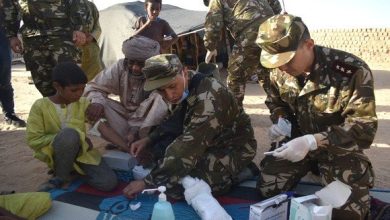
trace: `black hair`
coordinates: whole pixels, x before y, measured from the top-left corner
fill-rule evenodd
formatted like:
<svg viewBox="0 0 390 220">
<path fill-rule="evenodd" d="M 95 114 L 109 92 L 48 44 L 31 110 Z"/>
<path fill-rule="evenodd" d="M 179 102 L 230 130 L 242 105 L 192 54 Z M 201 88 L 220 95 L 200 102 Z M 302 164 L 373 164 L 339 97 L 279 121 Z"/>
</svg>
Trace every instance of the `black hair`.
<svg viewBox="0 0 390 220">
<path fill-rule="evenodd" d="M 162 5 L 162 0 L 145 0 L 145 5 L 146 7 L 148 3 L 159 3 L 161 7 Z"/>
<path fill-rule="evenodd" d="M 209 5 L 209 0 L 203 0 L 204 5 L 207 6 Z"/>
<path fill-rule="evenodd" d="M 57 64 L 54 68 L 52 72 L 52 80 L 53 82 L 57 82 L 60 86 L 65 87 L 70 85 L 85 84 L 88 82 L 87 78 L 84 72 L 76 63 L 72 62 L 62 62 Z"/>
</svg>

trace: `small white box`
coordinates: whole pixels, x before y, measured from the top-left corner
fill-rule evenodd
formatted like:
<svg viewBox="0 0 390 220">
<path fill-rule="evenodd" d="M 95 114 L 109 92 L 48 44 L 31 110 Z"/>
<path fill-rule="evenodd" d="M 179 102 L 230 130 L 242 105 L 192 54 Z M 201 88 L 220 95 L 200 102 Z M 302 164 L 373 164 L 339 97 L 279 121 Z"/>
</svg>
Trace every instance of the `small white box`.
<svg viewBox="0 0 390 220">
<path fill-rule="evenodd" d="M 250 208 L 249 220 L 287 220 L 288 218 L 288 210 L 289 206 L 288 205 L 289 203 L 287 199 L 287 195 L 283 194 L 279 194 L 281 195 L 278 195 L 258 203 L 251 205 Z"/>
<path fill-rule="evenodd" d="M 106 163 L 107 163 L 109 167 L 115 170 L 131 171 L 133 168 L 137 163 L 137 162 L 136 158 L 127 153 L 115 150 L 105 150 L 107 151 L 103 154 L 103 158 Z"/>
<path fill-rule="evenodd" d="M 297 197 L 299 198 L 294 198 L 291 200 L 290 215 L 290 220 L 331 220 L 332 213 L 332 209 L 333 207 L 329 204 L 324 203 L 320 198 L 315 195 L 307 195 L 309 196 Z"/>
<path fill-rule="evenodd" d="M 291 202 L 289 220 L 331 220 L 333 208 L 338 208 L 345 204 L 351 193 L 351 187 L 337 180 L 334 181 L 312 195 L 305 196 L 292 199 Z"/>
</svg>

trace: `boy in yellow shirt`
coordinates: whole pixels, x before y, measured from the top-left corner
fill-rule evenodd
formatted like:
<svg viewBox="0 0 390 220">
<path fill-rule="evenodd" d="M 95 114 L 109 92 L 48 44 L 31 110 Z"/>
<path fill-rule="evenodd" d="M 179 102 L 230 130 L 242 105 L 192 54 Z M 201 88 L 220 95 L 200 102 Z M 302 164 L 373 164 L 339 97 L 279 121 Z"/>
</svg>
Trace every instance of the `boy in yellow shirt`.
<svg viewBox="0 0 390 220">
<path fill-rule="evenodd" d="M 117 184 L 117 179 L 115 173 L 106 164 L 101 158 L 99 152 L 93 148 L 91 141 L 86 136 L 86 121 L 85 112 L 89 104 L 88 100 L 82 96 L 85 86 L 87 82 L 87 78 L 83 71 L 75 63 L 69 62 L 64 62 L 58 64 L 53 70 L 52 77 L 53 85 L 56 90 L 56 94 L 52 96 L 42 98 L 35 101 L 29 113 L 27 129 L 27 143 L 34 151 L 34 157 L 46 163 L 54 172 L 53 178 L 41 186 L 39 190 L 44 191 L 61 187 L 66 183 L 70 181 L 71 173 L 74 169 L 85 178 L 87 183 L 97 189 L 104 191 L 111 191 Z"/>
</svg>

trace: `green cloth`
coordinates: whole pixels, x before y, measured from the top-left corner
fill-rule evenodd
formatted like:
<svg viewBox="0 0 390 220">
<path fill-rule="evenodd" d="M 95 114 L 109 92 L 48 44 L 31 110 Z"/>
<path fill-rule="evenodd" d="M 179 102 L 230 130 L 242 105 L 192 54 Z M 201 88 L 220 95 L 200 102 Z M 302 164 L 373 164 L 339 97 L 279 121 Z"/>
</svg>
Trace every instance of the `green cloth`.
<svg viewBox="0 0 390 220">
<path fill-rule="evenodd" d="M 90 102 L 82 96 L 79 101 L 70 104 L 66 106 L 61 106 L 61 116 L 57 111 L 56 106 L 49 98 L 45 97 L 35 101 L 30 111 L 27 126 L 27 143 L 34 151 L 34 157 L 48 164 L 49 168 L 53 168 L 53 153 L 52 142 L 59 131 L 65 127 L 73 128 L 80 134 L 80 144 L 81 148 L 76 160 L 81 163 L 96 165 L 100 164 L 101 157 L 98 151 L 94 149 L 88 151 L 89 145 L 85 142 L 86 134 L 86 128 L 85 124 L 86 120 L 85 116 L 85 112 Z M 84 174 L 78 165 L 74 162 L 74 167 L 80 174 Z"/>
<path fill-rule="evenodd" d="M 50 193 L 44 192 L 30 192 L 26 193 L 21 193 L 5 195 L 0 195 L 0 206 L 13 214 L 18 216 L 24 218 L 31 220 L 36 219 L 45 213 L 49 210 L 51 206 L 51 202 Z"/>
<path fill-rule="evenodd" d="M 88 21 L 85 27 L 84 31 L 92 35 L 93 40 L 82 47 L 81 67 L 87 76 L 89 82 L 91 80 L 103 69 L 103 64 L 100 57 L 100 49 L 97 43 L 100 37 L 102 31 L 99 22 L 99 13 L 96 7 L 93 2 L 88 2 L 88 8 L 89 12 Z"/>
</svg>

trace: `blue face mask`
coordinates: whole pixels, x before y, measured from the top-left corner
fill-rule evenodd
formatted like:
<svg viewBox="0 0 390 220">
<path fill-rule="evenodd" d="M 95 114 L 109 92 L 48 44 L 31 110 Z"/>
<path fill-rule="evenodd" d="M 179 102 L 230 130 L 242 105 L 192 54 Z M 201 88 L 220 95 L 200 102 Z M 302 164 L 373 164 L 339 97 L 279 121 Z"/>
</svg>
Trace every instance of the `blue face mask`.
<svg viewBox="0 0 390 220">
<path fill-rule="evenodd" d="M 179 103 L 183 101 L 187 98 L 189 94 L 189 90 L 187 89 L 186 88 L 183 92 L 182 96 L 179 102 Z"/>
<path fill-rule="evenodd" d="M 183 74 L 184 81 L 183 79 L 184 87 L 185 88 L 182 95 L 180 99 L 177 103 L 171 103 L 174 104 L 178 104 L 185 100 L 188 96 L 189 95 L 189 91 L 187 87 L 186 89 L 185 80 L 185 78 Z"/>
</svg>

